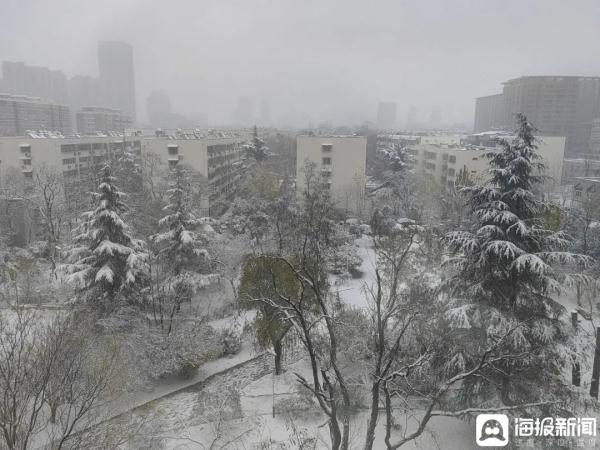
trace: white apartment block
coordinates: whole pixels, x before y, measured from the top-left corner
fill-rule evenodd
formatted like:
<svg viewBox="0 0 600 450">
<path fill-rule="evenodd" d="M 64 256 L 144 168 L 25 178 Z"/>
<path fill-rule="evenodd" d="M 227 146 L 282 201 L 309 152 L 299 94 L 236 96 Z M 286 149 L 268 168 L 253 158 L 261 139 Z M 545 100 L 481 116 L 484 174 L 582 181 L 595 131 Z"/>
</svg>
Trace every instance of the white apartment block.
<svg viewBox="0 0 600 450">
<path fill-rule="evenodd" d="M 0 186 L 10 171 L 19 173 L 26 178 L 33 178 L 36 171 L 44 167 L 62 173 L 66 183 L 94 175 L 104 162 L 119 157 L 125 148 L 138 157 L 148 154 L 155 154 L 166 168 L 181 163 L 188 165 L 207 179 L 208 191 L 203 213 L 211 213 L 211 208 L 218 203 L 229 200 L 239 184 L 245 168 L 244 153 L 242 147 L 244 141 L 240 138 L 215 138 L 203 137 L 180 139 L 134 136 L 84 136 L 70 137 L 41 135 L 36 137 L 0 137 Z"/>
<path fill-rule="evenodd" d="M 297 194 L 301 195 L 305 188 L 306 176 L 304 170 L 307 161 L 314 163 L 317 173 L 325 179 L 331 191 L 332 197 L 340 207 L 355 211 L 359 209 L 364 201 L 366 178 L 366 137 L 348 136 L 298 136 L 297 141 L 296 187 Z"/>
<path fill-rule="evenodd" d="M 408 150 L 414 157 L 414 173 L 423 175 L 427 179 L 442 188 L 454 186 L 461 171 L 466 171 L 470 179 L 476 182 L 482 182 L 488 179 L 489 159 L 483 156 L 489 152 L 498 151 L 498 147 L 492 147 L 468 145 L 449 145 L 417 144 L 408 146 Z M 538 152 L 546 166 L 545 173 L 549 178 L 544 184 L 544 190 L 551 191 L 561 184 L 562 176 L 565 145 L 565 138 L 554 136 L 539 136 Z"/>
<path fill-rule="evenodd" d="M 231 200 L 240 184 L 246 168 L 245 152 L 243 148 L 244 139 L 237 137 L 195 137 L 189 134 L 186 138 L 178 138 L 158 137 L 142 139 L 142 154 L 155 154 L 166 166 L 173 167 L 181 163 L 189 166 L 202 175 L 207 179 L 209 192 L 207 197 L 203 204 L 205 214 L 216 214 L 220 208 L 219 204 Z"/>
</svg>

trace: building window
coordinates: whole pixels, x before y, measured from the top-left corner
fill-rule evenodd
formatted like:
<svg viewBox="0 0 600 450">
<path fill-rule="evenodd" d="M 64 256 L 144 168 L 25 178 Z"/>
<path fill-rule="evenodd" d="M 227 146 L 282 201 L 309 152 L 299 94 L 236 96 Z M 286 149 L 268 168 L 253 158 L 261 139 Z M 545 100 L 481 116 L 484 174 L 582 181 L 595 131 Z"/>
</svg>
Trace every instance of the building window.
<svg viewBox="0 0 600 450">
<path fill-rule="evenodd" d="M 456 156 L 452 155 L 450 156 L 449 157 L 449 163 L 456 163 Z"/>
<path fill-rule="evenodd" d="M 168 146 L 168 154 L 171 155 L 177 155 L 178 153 L 178 146 Z"/>
<path fill-rule="evenodd" d="M 322 151 L 325 152 L 331 152 L 332 150 L 332 144 L 322 144 Z"/>
<path fill-rule="evenodd" d="M 330 157 L 323 157 L 322 160 L 322 165 L 331 165 L 332 162 L 332 158 Z"/>
<path fill-rule="evenodd" d="M 76 160 L 76 158 L 63 158 L 62 161 L 63 165 L 75 164 Z"/>
<path fill-rule="evenodd" d="M 77 150 L 77 145 L 75 144 L 65 144 L 61 145 L 61 153 L 65 153 L 74 152 Z"/>
</svg>

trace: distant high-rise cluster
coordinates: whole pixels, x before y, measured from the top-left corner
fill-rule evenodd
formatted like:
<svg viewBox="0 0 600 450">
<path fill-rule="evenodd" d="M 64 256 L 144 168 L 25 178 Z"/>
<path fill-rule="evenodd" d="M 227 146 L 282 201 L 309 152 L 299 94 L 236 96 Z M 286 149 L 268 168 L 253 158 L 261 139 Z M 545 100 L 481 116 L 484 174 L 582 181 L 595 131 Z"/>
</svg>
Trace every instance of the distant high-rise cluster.
<svg viewBox="0 0 600 450">
<path fill-rule="evenodd" d="M 592 139 L 592 133 L 596 119 L 600 118 L 600 77 L 558 76 L 526 76 L 503 82 L 503 93 L 477 98 L 476 103 L 474 132 L 478 132 L 498 129 L 511 130 L 514 124 L 514 115 L 518 112 L 524 113 L 542 135 L 566 137 L 566 153 L 584 155 L 593 152 L 596 138 Z"/>
<path fill-rule="evenodd" d="M 98 44 L 99 77 L 77 75 L 69 78 L 61 71 L 45 67 L 31 66 L 21 62 L 3 61 L 2 66 L 2 80 L 0 80 L 0 93 L 4 93 L 0 99 L 0 135 L 22 135 L 28 130 L 44 129 L 69 134 L 76 130 L 81 134 L 100 132 L 123 131 L 123 126 L 131 126 L 136 117 L 133 54 L 132 47 L 127 43 L 112 41 L 103 41 Z M 86 119 L 79 120 L 80 115 Z"/>
</svg>

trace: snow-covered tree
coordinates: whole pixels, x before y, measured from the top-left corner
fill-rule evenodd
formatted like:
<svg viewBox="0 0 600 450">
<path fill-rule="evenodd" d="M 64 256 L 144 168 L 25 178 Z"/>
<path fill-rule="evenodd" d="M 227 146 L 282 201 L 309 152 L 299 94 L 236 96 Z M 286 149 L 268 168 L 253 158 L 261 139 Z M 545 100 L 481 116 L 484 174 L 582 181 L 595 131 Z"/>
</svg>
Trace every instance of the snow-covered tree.
<svg viewBox="0 0 600 450">
<path fill-rule="evenodd" d="M 464 400 L 468 403 L 475 394 L 488 399 L 496 395 L 505 405 L 547 397 L 544 391 L 551 385 L 560 385 L 560 369 L 570 370 L 571 343 L 570 338 L 571 327 L 560 319 L 564 309 L 555 299 L 573 278 L 567 272 L 587 263 L 586 257 L 567 252 L 571 240 L 564 232 L 545 229 L 542 214 L 548 205 L 536 198 L 532 191 L 542 180 L 543 165 L 538 154 L 534 129 L 524 115 L 518 114 L 515 140 L 502 142 L 500 150 L 486 155 L 490 160 L 490 179 L 486 184 L 467 187 L 462 190 L 470 197 L 474 225 L 471 230 L 450 232 L 445 239 L 454 256 L 446 262 L 455 271 L 446 284 L 450 300 L 448 318 L 451 328 L 461 329 L 469 335 L 470 344 L 458 343 L 453 357 L 442 359 L 444 373 L 462 371 L 480 357 L 477 349 L 500 342 L 502 351 L 514 358 L 502 358 L 480 377 L 466 379 Z"/>
<path fill-rule="evenodd" d="M 169 196 L 169 204 L 164 208 L 166 215 L 160 219 L 159 224 L 162 231 L 151 238 L 157 246 L 157 256 L 162 266 L 161 281 L 162 288 L 166 289 L 176 300 L 172 305 L 178 311 L 182 301 L 189 301 L 198 288 L 205 286 L 209 281 L 210 277 L 205 276 L 209 268 L 209 253 L 207 249 L 209 238 L 202 228 L 207 225 L 205 219 L 195 217 L 190 208 L 191 196 L 191 188 L 189 179 L 186 169 L 179 165 L 172 169 L 170 187 L 167 192 Z"/>
<path fill-rule="evenodd" d="M 144 243 L 132 237 L 128 225 L 122 220 L 121 215 L 128 208 L 123 200 L 125 195 L 115 185 L 115 179 L 111 174 L 110 166 L 106 165 L 100 171 L 100 182 L 97 192 L 92 194 L 96 208 L 83 214 L 84 220 L 80 228 L 80 234 L 74 237 L 74 247 L 69 251 L 66 268 L 71 281 L 77 282 L 82 289 L 89 293 L 86 299 L 97 306 L 111 306 L 125 290 L 129 293 L 139 292 L 138 288 L 147 280 L 146 267 L 147 256 Z"/>
<path fill-rule="evenodd" d="M 264 141 L 258 137 L 257 127 L 254 126 L 252 142 L 245 144 L 244 147 L 248 156 L 254 159 L 259 164 L 266 160 L 269 154 L 269 150 Z"/>
</svg>

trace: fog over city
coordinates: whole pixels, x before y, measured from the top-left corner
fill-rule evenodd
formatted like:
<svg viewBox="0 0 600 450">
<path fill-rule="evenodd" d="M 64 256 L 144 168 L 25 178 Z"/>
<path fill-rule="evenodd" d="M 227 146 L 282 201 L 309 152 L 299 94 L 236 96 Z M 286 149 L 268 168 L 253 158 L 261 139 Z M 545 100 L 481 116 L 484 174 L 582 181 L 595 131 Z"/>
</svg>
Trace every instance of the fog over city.
<svg viewBox="0 0 600 450">
<path fill-rule="evenodd" d="M 0 450 L 475 450 L 481 448 L 600 449 L 600 0 L 0 0 Z"/>
<path fill-rule="evenodd" d="M 98 75 L 97 40 L 121 40 L 133 46 L 138 116 L 146 121 L 146 99 L 153 90 L 164 89 L 170 95 L 174 111 L 184 114 L 207 113 L 209 125 L 229 125 L 239 97 L 251 98 L 256 116 L 261 102 L 268 102 L 272 123 L 305 126 L 325 121 L 352 125 L 375 120 L 377 101 L 397 101 L 399 123 L 403 122 L 411 105 L 417 108 L 419 121 L 427 125 L 433 108 L 440 109 L 443 124 L 473 124 L 473 98 L 497 92 L 502 81 L 525 75 L 595 75 L 600 67 L 600 19 L 600 2 L 593 0 L 561 1 L 500 0 L 484 1 L 470 0 L 378 1 L 284 0 L 280 1 L 108 0 L 93 3 L 79 0 L 2 0 L 0 19 L 0 60 L 17 61 L 64 71 L 68 75 Z"/>
</svg>

